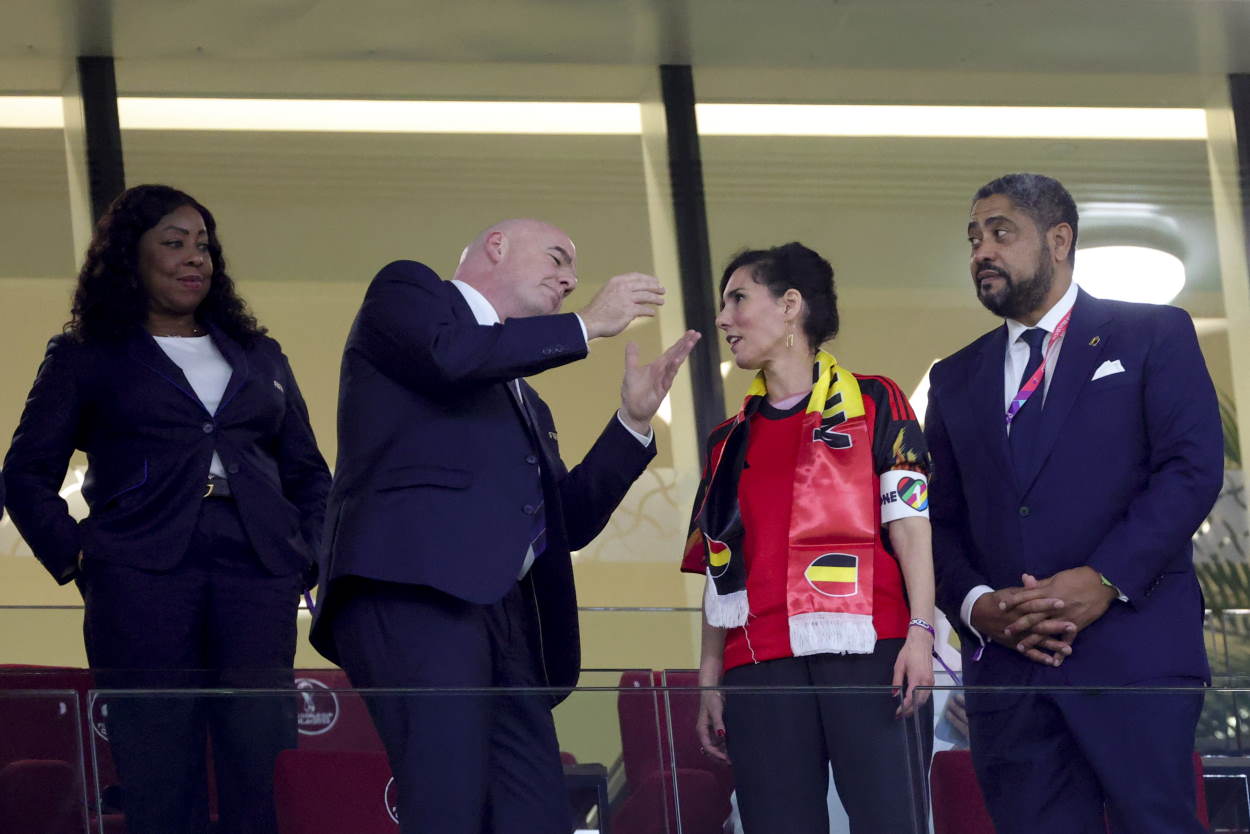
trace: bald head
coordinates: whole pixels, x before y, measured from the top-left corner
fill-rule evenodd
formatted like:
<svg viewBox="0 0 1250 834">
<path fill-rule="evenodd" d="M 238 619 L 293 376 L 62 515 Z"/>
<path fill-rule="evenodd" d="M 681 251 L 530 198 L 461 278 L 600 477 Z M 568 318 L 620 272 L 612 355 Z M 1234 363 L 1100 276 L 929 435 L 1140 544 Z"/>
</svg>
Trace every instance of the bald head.
<svg viewBox="0 0 1250 834">
<path fill-rule="evenodd" d="M 490 301 L 501 319 L 557 313 L 564 298 L 576 287 L 575 248 L 567 233 L 544 221 L 522 218 L 501 221 L 482 231 L 463 251 L 454 277 L 474 287 Z"/>
</svg>

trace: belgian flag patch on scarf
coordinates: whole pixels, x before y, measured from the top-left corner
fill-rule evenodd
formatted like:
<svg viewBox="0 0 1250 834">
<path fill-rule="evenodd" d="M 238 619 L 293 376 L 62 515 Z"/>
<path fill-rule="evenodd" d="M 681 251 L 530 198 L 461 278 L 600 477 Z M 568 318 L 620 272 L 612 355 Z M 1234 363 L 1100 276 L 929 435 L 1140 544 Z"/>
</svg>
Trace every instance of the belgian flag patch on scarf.
<svg viewBox="0 0 1250 834">
<path fill-rule="evenodd" d="M 854 596 L 858 589 L 858 557 L 852 554 L 836 553 L 828 553 L 819 557 L 810 564 L 803 575 L 814 590 L 827 596 L 838 597 Z"/>
</svg>

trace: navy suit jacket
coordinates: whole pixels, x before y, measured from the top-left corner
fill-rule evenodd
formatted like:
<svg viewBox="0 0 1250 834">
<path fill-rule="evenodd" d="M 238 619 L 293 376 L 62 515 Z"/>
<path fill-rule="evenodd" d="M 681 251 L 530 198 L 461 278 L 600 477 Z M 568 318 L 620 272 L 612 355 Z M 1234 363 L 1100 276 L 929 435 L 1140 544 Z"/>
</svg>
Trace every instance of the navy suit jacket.
<svg viewBox="0 0 1250 834">
<path fill-rule="evenodd" d="M 961 624 L 966 685 L 1123 685 L 1166 677 L 1210 678 L 1202 634 L 1204 600 L 1193 568 L 1191 536 L 1212 507 L 1222 482 L 1223 444 L 1216 397 L 1188 314 L 1179 308 L 1099 300 L 1080 290 L 1046 396 L 1034 469 L 1022 484 L 1014 476 L 1004 422 L 1006 326 L 989 333 L 933 367 L 925 432 L 933 460 L 931 507 L 939 605 L 956 625 L 965 595 L 980 583 L 995 588 L 1020 585 L 1023 572 L 1042 578 L 1068 568 L 1090 565 L 1119 587 L 1129 602 L 1114 601 L 1106 613 L 1077 636 L 1073 653 L 1058 670 L 1042 666 L 992 642 L 978 662 L 971 655 L 980 642 Z M 1125 371 L 1091 379 L 1103 362 L 1119 360 Z"/>
<path fill-rule="evenodd" d="M 305 406 L 287 360 L 276 341 L 263 336 L 244 346 L 210 324 L 207 330 L 233 370 L 216 414 L 210 416 L 180 369 L 144 329 L 137 327 L 123 340 L 107 343 L 78 341 L 64 334 L 51 339 L 4 463 L 10 516 L 36 556 L 61 584 L 74 578 L 77 556 L 157 571 L 172 568 L 182 559 L 195 527 L 214 449 L 224 463 L 244 527 L 262 563 L 274 575 L 313 574 L 330 480 L 328 468 L 317 448 Z M 91 513 L 81 524 L 75 522 L 59 494 L 73 450 L 85 451 L 89 463 L 82 491 Z"/>
<path fill-rule="evenodd" d="M 530 537 L 538 488 L 545 500 L 547 546 L 530 571 L 541 615 L 543 660 L 550 685 L 574 685 L 580 664 L 576 607 L 570 553 L 593 540 L 655 453 L 655 444 L 644 447 L 613 417 L 582 463 L 569 472 L 560 458 L 552 415 L 530 386 L 521 383 L 537 428 L 534 432 L 507 383 L 585 357 L 588 351 L 577 317 L 571 314 L 509 319 L 501 325 L 480 326 L 457 288 L 420 263 L 399 261 L 382 268 L 371 284 L 347 340 L 341 371 L 337 464 L 328 507 L 319 604 L 311 636 L 314 646 L 333 662 L 340 662 L 331 627 L 337 603 L 351 593 L 350 577 L 432 587 L 464 600 L 486 605 L 500 600 L 517 582 Z"/>
</svg>

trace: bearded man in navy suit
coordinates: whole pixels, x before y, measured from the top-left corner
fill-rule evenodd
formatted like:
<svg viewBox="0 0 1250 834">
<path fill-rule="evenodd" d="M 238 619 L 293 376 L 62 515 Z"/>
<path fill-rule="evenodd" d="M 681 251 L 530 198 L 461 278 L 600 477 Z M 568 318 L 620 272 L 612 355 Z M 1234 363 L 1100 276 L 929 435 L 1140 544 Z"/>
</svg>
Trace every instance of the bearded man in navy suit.
<svg viewBox="0 0 1250 834">
<path fill-rule="evenodd" d="M 968 225 L 973 283 L 979 300 L 1005 323 L 932 368 L 926 433 L 933 460 L 931 507 L 939 604 L 961 631 L 967 686 L 1044 686 L 1048 694 L 968 693 L 967 700 L 974 765 L 999 834 L 1103 834 L 1107 818 L 1114 834 L 1175 834 L 1204 831 L 1196 819 L 1192 750 L 1203 686 L 1210 678 L 1202 634 L 1204 602 L 1192 563 L 1191 536 L 1212 507 L 1222 481 L 1223 447 L 1216 397 L 1188 314 L 1176 307 L 1097 300 L 1072 281 L 1078 223 L 1075 202 L 1059 182 L 1039 174 L 1009 174 L 976 192 Z M 1171 687 L 1171 694 L 1064 692 L 1069 687 Z"/>
<path fill-rule="evenodd" d="M 577 284 L 575 247 L 564 231 L 537 220 L 508 220 L 490 227 L 468 246 L 450 283 L 420 263 L 400 260 L 383 268 L 371 283 L 346 345 L 341 373 L 338 462 L 328 506 L 321 592 L 311 640 L 324 655 L 343 666 L 356 687 L 510 688 L 487 694 L 370 696 L 369 703 L 395 773 L 403 832 L 565 834 L 572 829 L 551 711 L 560 694 L 515 691 L 516 687 L 572 688 L 581 664 L 570 552 L 591 542 L 656 452 L 649 422 L 699 335 L 689 331 L 653 364 L 639 365 L 636 347 L 628 344 L 620 406 L 580 465 L 568 471 L 560 458 L 551 412 L 524 378 L 587 356 L 589 340 L 617 335 L 635 318 L 653 315 L 665 292 L 656 278 L 636 273 L 614 276 L 579 314 L 560 314 L 561 303 Z"/>
</svg>

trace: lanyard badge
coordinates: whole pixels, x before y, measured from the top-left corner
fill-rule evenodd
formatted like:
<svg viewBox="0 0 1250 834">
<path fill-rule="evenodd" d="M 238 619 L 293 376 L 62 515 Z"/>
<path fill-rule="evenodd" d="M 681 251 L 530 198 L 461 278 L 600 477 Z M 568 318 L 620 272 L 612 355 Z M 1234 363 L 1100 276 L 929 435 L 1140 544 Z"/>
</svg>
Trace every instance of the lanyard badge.
<svg viewBox="0 0 1250 834">
<path fill-rule="evenodd" d="M 1006 425 L 1010 426 L 1015 417 L 1035 391 L 1041 386 L 1050 357 L 1057 342 L 1065 334 L 1072 313 L 1070 309 L 1063 317 L 1050 335 L 1044 352 L 1042 361 L 1032 375 L 1024 383 L 1013 398 L 1006 412 L 1005 419 Z"/>
</svg>

